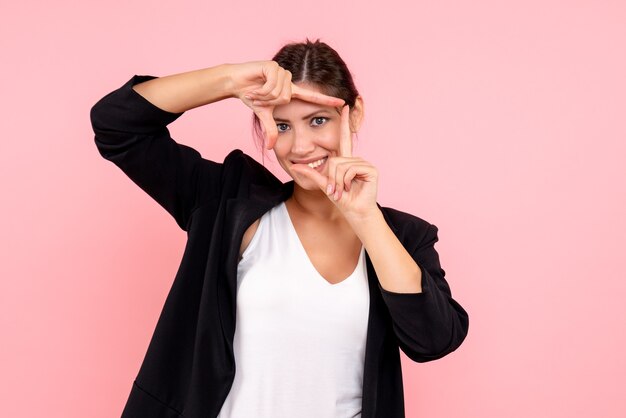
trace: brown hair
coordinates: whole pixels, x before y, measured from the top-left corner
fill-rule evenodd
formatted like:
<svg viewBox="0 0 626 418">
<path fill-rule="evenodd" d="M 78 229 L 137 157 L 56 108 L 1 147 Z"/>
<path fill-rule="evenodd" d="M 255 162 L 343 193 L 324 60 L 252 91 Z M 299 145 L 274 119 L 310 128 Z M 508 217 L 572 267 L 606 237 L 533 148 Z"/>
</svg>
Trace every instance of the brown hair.
<svg viewBox="0 0 626 418">
<path fill-rule="evenodd" d="M 352 76 L 345 63 L 336 51 L 328 45 L 318 39 L 313 43 L 307 38 L 305 42 L 299 43 L 290 43 L 283 46 L 272 59 L 278 63 L 282 68 L 291 72 L 292 76 L 292 83 L 306 82 L 316 85 L 325 94 L 343 99 L 350 108 L 354 106 L 356 98 L 359 94 L 354 84 Z M 253 133 L 257 140 L 257 144 L 262 150 L 263 146 L 263 133 L 260 121 L 257 116 L 253 113 Z"/>
</svg>

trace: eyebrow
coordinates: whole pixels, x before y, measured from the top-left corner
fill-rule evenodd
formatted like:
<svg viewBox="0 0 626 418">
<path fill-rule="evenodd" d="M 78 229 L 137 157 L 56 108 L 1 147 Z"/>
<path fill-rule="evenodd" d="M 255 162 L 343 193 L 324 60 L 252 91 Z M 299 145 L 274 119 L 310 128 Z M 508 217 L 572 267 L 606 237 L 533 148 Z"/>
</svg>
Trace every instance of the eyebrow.
<svg viewBox="0 0 626 418">
<path fill-rule="evenodd" d="M 330 116 L 331 112 L 325 109 L 320 109 L 322 110 L 317 110 L 303 117 L 302 116 L 302 120 L 306 120 L 317 114 L 321 114 L 324 113 Z M 275 118 L 273 119 L 277 122 L 289 122 L 289 120 L 287 119 Z"/>
</svg>

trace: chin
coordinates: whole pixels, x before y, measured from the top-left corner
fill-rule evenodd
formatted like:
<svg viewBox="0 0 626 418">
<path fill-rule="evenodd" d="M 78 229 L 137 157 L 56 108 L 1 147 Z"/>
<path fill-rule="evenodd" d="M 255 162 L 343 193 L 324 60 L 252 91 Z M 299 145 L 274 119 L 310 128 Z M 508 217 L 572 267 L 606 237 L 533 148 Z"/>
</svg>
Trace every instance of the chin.
<svg viewBox="0 0 626 418">
<path fill-rule="evenodd" d="M 309 179 L 305 178 L 301 178 L 297 176 L 292 176 L 293 179 L 296 184 L 296 185 L 305 190 L 310 191 L 321 191 L 320 187 L 313 181 Z"/>
<path fill-rule="evenodd" d="M 303 189 L 309 191 L 321 191 L 321 190 L 317 185 L 310 181 L 298 181 L 296 180 L 297 185 Z"/>
</svg>

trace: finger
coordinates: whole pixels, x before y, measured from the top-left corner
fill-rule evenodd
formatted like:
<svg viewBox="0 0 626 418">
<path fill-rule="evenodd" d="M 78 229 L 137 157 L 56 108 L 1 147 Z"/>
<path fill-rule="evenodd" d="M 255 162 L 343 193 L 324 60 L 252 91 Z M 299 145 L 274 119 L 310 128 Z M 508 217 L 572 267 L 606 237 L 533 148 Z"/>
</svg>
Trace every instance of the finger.
<svg viewBox="0 0 626 418">
<path fill-rule="evenodd" d="M 358 171 L 357 166 L 350 166 L 345 172 L 343 178 L 343 182 L 345 191 L 348 192 L 350 191 L 351 183 L 355 176 L 357 175 Z"/>
<path fill-rule="evenodd" d="M 292 97 L 291 88 L 292 84 L 289 77 L 284 77 L 282 88 L 278 96 L 274 99 L 265 100 L 259 99 L 255 99 L 252 103 L 252 105 L 257 106 L 277 106 L 289 103 Z"/>
<path fill-rule="evenodd" d="M 350 162 L 341 162 L 337 164 L 336 163 L 336 167 L 334 175 L 334 179 L 335 191 L 333 197 L 334 200 L 339 200 L 343 193 L 345 184 L 344 177 L 345 179 L 345 174 L 348 169 L 352 163 Z"/>
<path fill-rule="evenodd" d="M 327 184 L 325 191 L 327 195 L 333 195 L 336 190 L 338 180 L 337 179 L 338 174 L 337 171 L 339 165 L 349 160 L 345 158 L 341 157 L 329 157 L 327 161 L 328 166 L 327 173 L 328 173 Z"/>
<path fill-rule="evenodd" d="M 368 169 L 373 168 L 366 162 L 358 157 L 356 158 L 336 158 L 335 168 L 333 173 L 334 179 L 334 187 L 333 200 L 339 200 L 344 192 L 350 192 L 352 181 L 357 175 L 365 175 L 369 173 Z"/>
<path fill-rule="evenodd" d="M 292 98 L 295 98 L 319 104 L 331 106 L 341 106 L 346 102 L 342 99 L 331 96 L 325 95 L 321 93 L 304 88 L 293 84 L 292 87 Z"/>
<path fill-rule="evenodd" d="M 284 87 L 284 81 L 286 77 L 286 72 L 280 67 L 276 74 L 275 81 L 272 88 L 268 92 L 264 94 L 257 92 L 255 97 L 255 101 L 266 101 L 273 100 L 280 96 L 282 91 Z"/>
<path fill-rule="evenodd" d="M 332 196 L 336 191 L 336 182 L 337 168 L 338 164 L 342 161 L 340 157 L 329 157 L 327 161 L 328 166 L 327 173 L 328 176 L 327 181 L 327 185 L 325 191 L 327 195 Z"/>
<path fill-rule="evenodd" d="M 341 121 L 340 148 L 340 155 L 344 157 L 352 157 L 352 135 L 350 130 L 349 121 L 349 106 L 343 106 L 341 114 Z"/>
<path fill-rule="evenodd" d="M 350 191 L 353 180 L 358 176 L 365 176 L 366 179 L 371 173 L 373 167 L 369 165 L 363 164 L 354 164 L 347 169 L 344 174 L 343 180 L 344 184 L 344 188 L 346 192 Z"/>
<path fill-rule="evenodd" d="M 290 71 L 285 71 L 286 76 L 284 78 L 283 83 L 283 89 L 282 89 L 280 97 L 278 99 L 287 103 L 291 100 L 292 94 L 292 85 L 291 81 L 292 79 L 292 75 Z"/>
<path fill-rule="evenodd" d="M 272 149 L 277 139 L 278 133 L 275 120 L 274 120 L 272 115 L 273 111 L 273 107 L 267 107 L 269 108 L 257 111 L 257 115 L 261 123 L 264 128 L 265 138 L 265 145 L 268 150 Z"/>
<path fill-rule="evenodd" d="M 314 169 L 305 164 L 295 164 L 291 166 L 293 172 L 311 180 L 320 187 L 321 190 L 325 191 L 327 183 L 327 178 Z"/>
<path fill-rule="evenodd" d="M 263 67 L 263 74 L 266 80 L 262 87 L 251 92 L 249 92 L 253 95 L 263 97 L 261 96 L 265 96 L 274 89 L 278 81 L 279 70 L 280 68 L 277 64 L 273 66 L 270 62 L 270 65 Z"/>
</svg>

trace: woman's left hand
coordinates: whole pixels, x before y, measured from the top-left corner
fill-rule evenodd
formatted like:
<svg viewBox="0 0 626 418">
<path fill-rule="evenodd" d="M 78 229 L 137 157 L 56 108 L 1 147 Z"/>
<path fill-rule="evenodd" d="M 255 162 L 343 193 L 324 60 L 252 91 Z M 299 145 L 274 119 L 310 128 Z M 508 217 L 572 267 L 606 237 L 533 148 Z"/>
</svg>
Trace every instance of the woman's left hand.
<svg viewBox="0 0 626 418">
<path fill-rule="evenodd" d="M 324 176 L 312 168 L 305 165 L 299 165 L 292 169 L 313 180 L 327 196 L 330 200 L 334 202 L 348 220 L 357 220 L 365 219 L 379 210 L 376 203 L 378 173 L 377 169 L 370 163 L 359 157 L 352 157 L 352 135 L 349 124 L 349 106 L 345 105 L 342 109 L 341 116 L 341 131 L 339 156 L 329 158 L 327 162 L 328 166 L 328 177 Z"/>
</svg>

